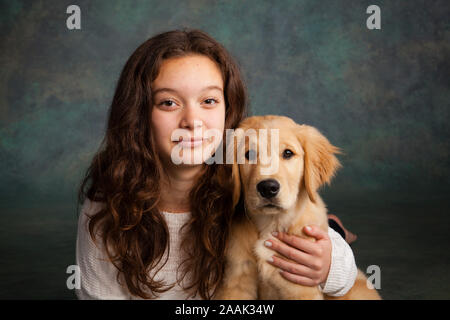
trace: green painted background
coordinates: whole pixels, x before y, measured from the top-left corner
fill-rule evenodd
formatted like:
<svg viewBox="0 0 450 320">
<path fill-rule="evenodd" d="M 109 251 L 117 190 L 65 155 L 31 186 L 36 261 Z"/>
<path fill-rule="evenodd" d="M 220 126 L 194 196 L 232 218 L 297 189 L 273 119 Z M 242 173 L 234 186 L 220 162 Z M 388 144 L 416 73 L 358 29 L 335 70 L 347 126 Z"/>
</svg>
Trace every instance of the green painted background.
<svg viewBox="0 0 450 320">
<path fill-rule="evenodd" d="M 336 1 L 54 1 L 0 1 L 0 245 L 0 298 L 73 298 L 74 294 L 65 287 L 66 267 L 75 261 L 76 214 L 75 193 L 82 177 L 103 136 L 107 112 L 119 74 L 126 60 L 138 45 L 156 33 L 182 27 L 200 28 L 213 36 L 231 52 L 239 63 L 248 87 L 252 114 L 277 114 L 290 116 L 298 122 L 315 126 L 346 153 L 340 157 L 344 167 L 323 194 L 331 211 L 339 215 L 347 226 L 360 236 L 353 248 L 358 265 L 363 269 L 372 264 L 380 265 L 382 275 L 382 295 L 387 299 L 450 298 L 449 208 L 450 172 L 449 149 L 449 88 L 450 10 L 448 1 Z M 71 4 L 80 5 L 82 30 L 71 31 L 66 28 L 66 7 Z M 381 7 L 381 30 L 368 30 L 366 9 L 371 3 Z"/>
</svg>

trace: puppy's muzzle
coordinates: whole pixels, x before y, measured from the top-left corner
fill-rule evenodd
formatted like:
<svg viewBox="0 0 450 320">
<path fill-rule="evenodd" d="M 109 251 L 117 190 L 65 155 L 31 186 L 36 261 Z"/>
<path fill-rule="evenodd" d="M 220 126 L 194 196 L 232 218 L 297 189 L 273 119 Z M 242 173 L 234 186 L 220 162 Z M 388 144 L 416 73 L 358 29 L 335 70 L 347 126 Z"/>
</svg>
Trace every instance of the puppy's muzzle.
<svg viewBox="0 0 450 320">
<path fill-rule="evenodd" d="M 277 195 L 280 189 L 280 185 L 279 182 L 274 179 L 267 179 L 262 181 L 257 184 L 257 190 L 261 195 L 263 197 L 267 199 L 271 199 Z"/>
</svg>

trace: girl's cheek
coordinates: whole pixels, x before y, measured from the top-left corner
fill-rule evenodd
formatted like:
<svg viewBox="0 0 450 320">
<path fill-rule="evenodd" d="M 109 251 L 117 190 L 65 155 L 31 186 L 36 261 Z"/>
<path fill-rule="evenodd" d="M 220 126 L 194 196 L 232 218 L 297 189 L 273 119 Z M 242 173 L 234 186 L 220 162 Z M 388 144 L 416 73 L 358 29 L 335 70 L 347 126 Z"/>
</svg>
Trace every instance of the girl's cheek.
<svg viewBox="0 0 450 320">
<path fill-rule="evenodd" d="M 225 124 L 225 108 L 223 105 L 218 108 L 216 108 L 211 116 L 210 120 L 214 127 L 218 129 L 223 129 Z"/>
</svg>

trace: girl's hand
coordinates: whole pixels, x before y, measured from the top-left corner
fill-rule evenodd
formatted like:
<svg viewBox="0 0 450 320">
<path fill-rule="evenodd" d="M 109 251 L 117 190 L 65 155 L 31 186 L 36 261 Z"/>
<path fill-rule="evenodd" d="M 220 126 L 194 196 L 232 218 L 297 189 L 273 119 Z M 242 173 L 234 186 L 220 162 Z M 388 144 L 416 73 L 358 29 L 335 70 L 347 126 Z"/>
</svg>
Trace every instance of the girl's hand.
<svg viewBox="0 0 450 320">
<path fill-rule="evenodd" d="M 280 241 L 274 240 L 269 240 L 265 241 L 265 246 L 275 251 L 283 257 L 283 258 L 273 255 L 268 262 L 274 266 L 280 268 L 281 275 L 286 279 L 297 284 L 307 286 L 315 286 L 326 283 L 331 263 L 331 258 L 332 244 L 327 232 L 323 231 L 317 225 L 305 226 L 303 230 L 306 235 L 316 238 L 316 242 L 281 232 L 272 235 Z M 285 258 L 295 261 L 294 262 L 288 261 Z"/>
</svg>

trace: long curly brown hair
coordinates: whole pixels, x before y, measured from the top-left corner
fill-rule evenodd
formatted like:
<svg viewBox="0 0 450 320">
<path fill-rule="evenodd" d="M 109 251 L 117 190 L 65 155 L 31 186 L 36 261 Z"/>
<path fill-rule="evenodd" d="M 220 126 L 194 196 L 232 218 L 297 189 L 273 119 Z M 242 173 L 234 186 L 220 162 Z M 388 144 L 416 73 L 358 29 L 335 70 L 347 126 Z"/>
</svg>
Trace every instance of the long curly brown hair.
<svg viewBox="0 0 450 320">
<path fill-rule="evenodd" d="M 150 299 L 171 288 L 163 281 L 156 281 L 154 269 L 164 257 L 165 250 L 169 250 L 169 232 L 164 218 L 157 208 L 160 200 L 160 183 L 164 170 L 155 148 L 155 143 L 150 124 L 153 103 L 151 85 L 156 78 L 164 59 L 195 54 L 205 55 L 219 64 L 223 78 L 226 110 L 225 117 L 225 129 L 236 128 L 240 121 L 247 116 L 247 96 L 245 87 L 237 64 L 224 47 L 203 31 L 183 29 L 161 33 L 149 39 L 139 46 L 127 61 L 121 73 L 109 112 L 106 134 L 83 179 L 78 194 L 78 205 L 87 199 L 104 203 L 103 208 L 89 219 L 89 230 L 92 240 L 96 240 L 95 234 L 98 227 L 102 235 L 101 240 L 109 258 L 118 270 L 117 281 L 122 275 L 130 294 Z M 194 296 L 198 293 L 203 299 L 210 299 L 223 278 L 226 245 L 231 219 L 235 211 L 232 204 L 231 166 L 223 164 L 203 164 L 203 171 L 190 192 L 191 217 L 185 226 L 187 233 L 183 249 L 187 254 L 183 264 L 183 280 L 189 271 L 191 281 L 184 288 Z"/>
</svg>

